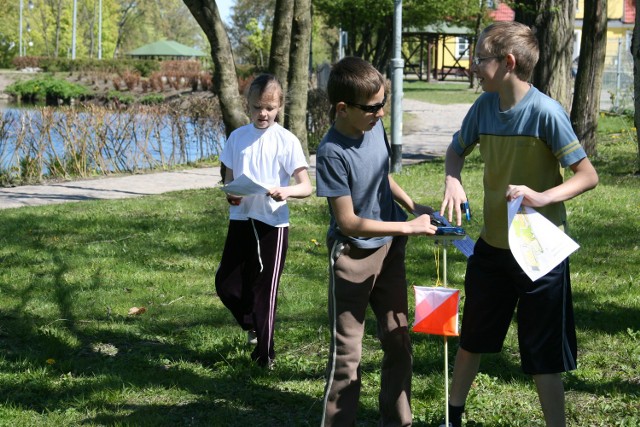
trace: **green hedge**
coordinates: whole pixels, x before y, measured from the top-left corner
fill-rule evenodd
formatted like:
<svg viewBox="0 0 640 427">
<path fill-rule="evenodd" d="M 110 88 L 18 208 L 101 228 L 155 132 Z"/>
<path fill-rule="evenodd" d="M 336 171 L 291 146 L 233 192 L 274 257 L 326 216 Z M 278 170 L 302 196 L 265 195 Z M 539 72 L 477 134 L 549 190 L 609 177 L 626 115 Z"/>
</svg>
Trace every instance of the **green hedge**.
<svg viewBox="0 0 640 427">
<path fill-rule="evenodd" d="M 44 75 L 29 80 L 19 81 L 8 86 L 5 90 L 5 92 L 17 98 L 18 100 L 28 102 L 45 102 L 49 105 L 56 105 L 61 101 L 64 103 L 69 103 L 71 99 L 77 99 L 87 96 L 91 94 L 90 90 L 83 86 L 58 79 L 48 75 Z"/>
</svg>

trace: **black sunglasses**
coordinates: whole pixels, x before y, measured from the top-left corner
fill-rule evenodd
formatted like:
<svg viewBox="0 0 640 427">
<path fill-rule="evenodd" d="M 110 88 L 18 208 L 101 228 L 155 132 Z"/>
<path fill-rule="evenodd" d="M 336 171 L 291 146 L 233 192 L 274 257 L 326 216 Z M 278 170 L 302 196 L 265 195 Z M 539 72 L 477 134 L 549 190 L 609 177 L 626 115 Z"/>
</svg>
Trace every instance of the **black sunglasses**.
<svg viewBox="0 0 640 427">
<path fill-rule="evenodd" d="M 385 94 L 382 102 L 377 104 L 369 105 L 364 105 L 345 101 L 345 104 L 355 107 L 365 112 L 370 113 L 376 113 L 385 106 L 387 98 Z"/>
</svg>

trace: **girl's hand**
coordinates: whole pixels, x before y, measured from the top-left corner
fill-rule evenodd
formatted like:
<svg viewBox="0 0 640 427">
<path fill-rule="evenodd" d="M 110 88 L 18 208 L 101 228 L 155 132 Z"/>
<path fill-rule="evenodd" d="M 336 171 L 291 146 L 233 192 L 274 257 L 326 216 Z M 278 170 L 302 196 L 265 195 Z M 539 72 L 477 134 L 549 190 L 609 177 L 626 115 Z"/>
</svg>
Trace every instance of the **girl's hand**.
<svg viewBox="0 0 640 427">
<path fill-rule="evenodd" d="M 233 206 L 237 206 L 241 203 L 242 197 L 233 195 L 227 194 L 226 198 L 228 203 Z"/>
<path fill-rule="evenodd" d="M 290 195 L 290 187 L 276 187 L 272 189 L 266 194 L 269 196 L 274 200 L 279 202 L 287 200 L 287 199 Z"/>
</svg>

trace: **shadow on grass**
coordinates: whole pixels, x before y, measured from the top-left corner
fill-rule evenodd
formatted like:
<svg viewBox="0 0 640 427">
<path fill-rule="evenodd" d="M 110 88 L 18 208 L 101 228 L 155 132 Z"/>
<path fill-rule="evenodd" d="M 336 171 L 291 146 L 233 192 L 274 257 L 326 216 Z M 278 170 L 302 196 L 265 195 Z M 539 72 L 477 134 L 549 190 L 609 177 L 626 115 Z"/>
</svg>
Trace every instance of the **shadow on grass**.
<svg viewBox="0 0 640 427">
<path fill-rule="evenodd" d="M 304 369 L 296 369 L 286 362 L 269 373 L 251 364 L 247 349 L 229 313 L 215 300 L 213 290 L 214 258 L 221 252 L 226 232 L 227 208 L 221 204 L 211 206 L 208 192 L 195 192 L 192 201 L 178 196 L 154 197 L 150 207 L 139 209 L 133 201 L 116 201 L 3 213 L 0 229 L 2 270 L 0 284 L 5 303 L 0 306 L 1 393 L 7 406 L 41 414 L 62 414 L 73 408 L 75 420 L 81 413 L 85 424 L 176 425 L 318 425 L 321 412 L 321 395 L 278 390 L 269 384 L 285 381 L 314 382 L 321 388 L 323 369 L 309 369 L 304 354 L 289 353 Z M 301 313 L 281 316 L 287 324 L 312 321 L 316 327 L 327 322 L 325 310 L 316 310 L 317 318 Z M 127 316 L 121 310 L 137 300 L 149 308 L 145 316 Z M 319 277 L 315 267 L 296 271 L 307 282 Z M 312 265 L 326 258 L 319 252 L 301 250 Z M 362 416 L 376 419 L 377 413 L 364 411 Z M 111 212 L 113 204 L 123 205 Z"/>
</svg>

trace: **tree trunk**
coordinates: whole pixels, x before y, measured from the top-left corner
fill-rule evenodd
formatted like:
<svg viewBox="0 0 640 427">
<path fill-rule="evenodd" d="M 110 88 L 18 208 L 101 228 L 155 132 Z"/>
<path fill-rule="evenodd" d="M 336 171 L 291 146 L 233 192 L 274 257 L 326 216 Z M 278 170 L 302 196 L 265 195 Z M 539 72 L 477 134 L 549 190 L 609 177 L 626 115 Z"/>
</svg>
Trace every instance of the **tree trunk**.
<svg viewBox="0 0 640 427">
<path fill-rule="evenodd" d="M 281 83 L 286 100 L 288 92 L 288 82 L 289 60 L 292 30 L 292 25 L 294 2 L 287 0 L 277 0 L 275 8 L 273 30 L 269 62 L 269 72 L 275 75 Z M 285 115 L 285 108 L 281 113 Z"/>
<path fill-rule="evenodd" d="M 532 82 L 537 88 L 562 104 L 568 112 L 571 104 L 571 75 L 570 70 L 572 61 L 575 0 L 522 0 L 515 5 L 515 21 L 523 23 L 530 26 L 535 27 L 540 49 L 540 58 L 533 74 Z"/>
<path fill-rule="evenodd" d="M 638 12 L 638 8 L 640 1 L 636 0 L 636 7 L 635 22 L 632 39 L 631 53 L 632 53 L 634 69 L 634 108 L 635 106 L 634 120 L 636 131 L 636 135 L 638 147 L 638 154 L 635 174 L 640 174 L 640 15 Z"/>
<path fill-rule="evenodd" d="M 581 47 L 571 112 L 571 122 L 574 130 L 589 156 L 596 156 L 597 142 L 596 133 L 600 108 L 600 98 L 606 50 L 607 16 L 607 0 L 601 0 L 593 2 L 585 2 L 584 21 L 581 39 Z"/>
<path fill-rule="evenodd" d="M 299 138 L 306 157 L 309 158 L 309 154 L 307 138 L 306 119 L 309 73 L 309 60 L 311 29 L 311 0 L 295 0 L 293 19 L 290 55 L 289 84 L 289 91 L 291 95 L 289 106 L 289 113 L 286 117 L 285 126 Z"/>
<path fill-rule="evenodd" d="M 225 130 L 227 137 L 235 129 L 249 122 L 239 91 L 234 59 L 227 33 L 214 0 L 183 0 L 206 35 L 211 45 L 211 53 L 214 66 L 213 76 L 214 92 L 219 99 Z"/>
</svg>

